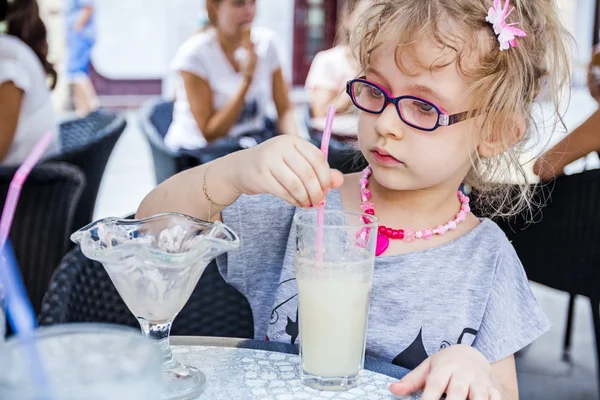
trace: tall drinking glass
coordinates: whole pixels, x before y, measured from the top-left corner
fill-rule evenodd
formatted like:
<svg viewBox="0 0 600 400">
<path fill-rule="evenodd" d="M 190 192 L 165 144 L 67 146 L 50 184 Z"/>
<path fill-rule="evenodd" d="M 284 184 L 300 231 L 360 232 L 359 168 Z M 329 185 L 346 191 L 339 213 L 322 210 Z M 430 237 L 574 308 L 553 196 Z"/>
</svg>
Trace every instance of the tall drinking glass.
<svg viewBox="0 0 600 400">
<path fill-rule="evenodd" d="M 324 217 L 320 225 L 317 209 L 298 213 L 295 218 L 297 237 L 296 262 L 296 277 L 299 293 L 299 323 L 300 335 L 301 379 L 304 384 L 320 390 L 345 390 L 358 385 L 360 372 L 364 365 L 367 324 L 373 273 L 377 231 L 377 219 L 371 215 L 338 211 L 323 211 Z"/>
<path fill-rule="evenodd" d="M 7 341 L 0 354 L 0 399 L 23 400 L 103 400 L 108 399 L 153 400 L 160 399 L 165 385 L 161 371 L 161 353 L 151 341 L 143 337 L 133 329 L 103 324 L 70 324 L 41 328 L 36 331 L 32 339 L 24 339 L 14 336 Z M 40 390 L 39 384 L 32 377 L 34 368 L 42 368 L 47 386 Z M 37 359 L 42 364 L 32 366 L 31 350 L 32 342 L 36 345 Z"/>
</svg>

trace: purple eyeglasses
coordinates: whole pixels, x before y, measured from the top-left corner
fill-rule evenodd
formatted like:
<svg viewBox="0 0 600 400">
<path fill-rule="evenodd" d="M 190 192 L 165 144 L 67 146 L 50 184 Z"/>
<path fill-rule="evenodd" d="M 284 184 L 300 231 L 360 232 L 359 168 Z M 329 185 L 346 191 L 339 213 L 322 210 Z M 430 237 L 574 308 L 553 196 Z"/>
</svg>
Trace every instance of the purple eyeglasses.
<svg viewBox="0 0 600 400">
<path fill-rule="evenodd" d="M 433 131 L 442 126 L 449 126 L 468 119 L 474 117 L 474 112 L 468 111 L 450 115 L 440 107 L 430 101 L 414 96 L 408 96 L 391 97 L 390 93 L 385 89 L 376 84 L 369 81 L 362 77 L 347 82 L 346 92 L 350 97 L 355 106 L 361 110 L 373 114 L 381 114 L 390 103 L 395 105 L 396 109 L 401 120 L 408 125 L 414 128 L 424 131 Z"/>
</svg>

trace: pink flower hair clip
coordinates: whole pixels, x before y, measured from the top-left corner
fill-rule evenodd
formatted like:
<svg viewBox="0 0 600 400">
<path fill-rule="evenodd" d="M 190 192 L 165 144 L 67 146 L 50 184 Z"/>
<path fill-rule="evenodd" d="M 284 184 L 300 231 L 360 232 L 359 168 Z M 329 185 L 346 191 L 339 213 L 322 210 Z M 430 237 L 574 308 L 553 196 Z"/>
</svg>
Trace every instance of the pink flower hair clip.
<svg viewBox="0 0 600 400">
<path fill-rule="evenodd" d="M 517 47 L 516 37 L 524 37 L 528 35 L 522 30 L 515 26 L 520 23 L 516 22 L 508 24 L 505 19 L 514 11 L 514 7 L 509 9 L 509 0 L 505 1 L 504 8 L 501 4 L 501 0 L 494 0 L 493 6 L 489 9 L 486 21 L 493 25 L 494 32 L 497 35 L 501 51 L 509 49 L 511 47 Z"/>
</svg>

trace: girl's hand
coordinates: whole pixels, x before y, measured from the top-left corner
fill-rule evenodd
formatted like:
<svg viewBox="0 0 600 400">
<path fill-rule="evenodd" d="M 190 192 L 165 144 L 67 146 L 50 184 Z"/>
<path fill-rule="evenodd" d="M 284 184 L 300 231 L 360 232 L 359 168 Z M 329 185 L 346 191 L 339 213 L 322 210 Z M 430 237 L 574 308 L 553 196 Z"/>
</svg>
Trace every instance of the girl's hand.
<svg viewBox="0 0 600 400">
<path fill-rule="evenodd" d="M 232 154 L 232 170 L 231 182 L 239 193 L 251 195 L 258 194 L 272 194 L 297 207 L 306 208 L 312 205 L 317 205 L 324 200 L 326 192 L 333 188 L 341 187 L 344 177 L 339 171 L 331 169 L 321 151 L 311 143 L 298 137 L 286 135 L 276 137 L 252 148 Z"/>
<path fill-rule="evenodd" d="M 422 400 L 439 400 L 445 392 L 447 400 L 501 400 L 500 391 L 495 387 L 491 375 L 491 366 L 483 355 L 472 347 L 464 345 L 455 345 L 440 351 L 427 359 L 414 370 L 397 383 L 391 385 L 390 390 L 395 395 L 408 395 L 423 388 Z"/>
</svg>

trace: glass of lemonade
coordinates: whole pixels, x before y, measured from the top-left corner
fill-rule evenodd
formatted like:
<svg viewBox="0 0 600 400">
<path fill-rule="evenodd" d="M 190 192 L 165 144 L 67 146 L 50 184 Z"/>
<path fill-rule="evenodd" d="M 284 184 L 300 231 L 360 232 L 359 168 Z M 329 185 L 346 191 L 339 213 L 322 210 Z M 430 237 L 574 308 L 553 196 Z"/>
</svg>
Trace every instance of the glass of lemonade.
<svg viewBox="0 0 600 400">
<path fill-rule="evenodd" d="M 323 225 L 319 224 L 319 210 L 310 210 L 296 214 L 295 223 L 297 236 L 296 259 L 296 279 L 298 287 L 301 370 L 301 379 L 304 384 L 320 390 L 346 390 L 359 384 L 359 374 L 364 364 L 367 324 L 373 273 L 377 235 L 377 219 L 371 215 L 338 211 L 323 211 Z"/>
<path fill-rule="evenodd" d="M 23 400 L 101 400 L 108 399 L 153 400 L 161 398 L 166 382 L 162 377 L 162 354 L 152 341 L 143 337 L 135 329 L 105 324 L 69 324 L 39 328 L 31 338 L 25 339 L 14 336 L 8 340 L 0 352 L 0 399 Z"/>
</svg>

